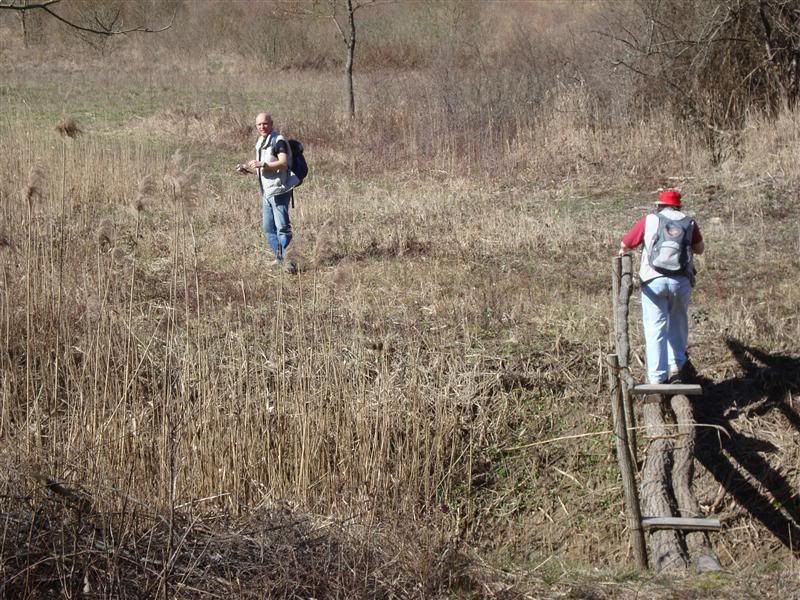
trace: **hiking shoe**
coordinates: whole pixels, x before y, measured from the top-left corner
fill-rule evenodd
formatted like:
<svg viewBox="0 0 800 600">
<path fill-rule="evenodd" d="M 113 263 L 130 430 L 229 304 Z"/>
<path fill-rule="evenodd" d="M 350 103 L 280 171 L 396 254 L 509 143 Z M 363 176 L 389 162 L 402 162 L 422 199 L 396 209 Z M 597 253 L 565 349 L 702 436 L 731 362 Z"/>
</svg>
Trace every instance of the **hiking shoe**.
<svg viewBox="0 0 800 600">
<path fill-rule="evenodd" d="M 282 267 L 283 265 L 283 260 L 280 258 L 275 258 L 270 264 L 270 268 L 274 269 L 278 269 Z"/>
<path fill-rule="evenodd" d="M 284 271 L 288 274 L 289 274 L 293 275 L 297 273 L 297 267 L 295 263 L 291 260 L 286 260 L 283 264 Z"/>
<path fill-rule="evenodd" d="M 671 384 L 680 384 L 684 383 L 683 378 L 683 369 L 670 369 L 667 378 L 666 383 Z"/>
</svg>

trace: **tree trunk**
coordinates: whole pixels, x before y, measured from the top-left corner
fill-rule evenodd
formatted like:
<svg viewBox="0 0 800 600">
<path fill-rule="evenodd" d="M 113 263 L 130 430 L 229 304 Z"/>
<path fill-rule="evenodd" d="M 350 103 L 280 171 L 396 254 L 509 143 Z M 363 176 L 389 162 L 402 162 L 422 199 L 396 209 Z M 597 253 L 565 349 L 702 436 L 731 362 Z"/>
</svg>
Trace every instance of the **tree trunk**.
<svg viewBox="0 0 800 600">
<path fill-rule="evenodd" d="M 20 15 L 21 19 L 22 36 L 23 42 L 23 46 L 26 50 L 29 48 L 28 37 L 28 33 L 26 19 L 26 15 L 27 11 L 21 11 Z"/>
<path fill-rule="evenodd" d="M 355 116 L 355 106 L 353 76 L 354 53 L 356 42 L 356 32 L 354 14 L 354 9 L 352 0 L 346 0 L 347 11 L 349 32 L 349 37 L 346 41 L 347 49 L 347 57 L 345 69 L 348 107 L 348 115 L 352 120 Z"/>
<path fill-rule="evenodd" d="M 684 395 L 671 396 L 671 406 L 677 420 L 679 437 L 674 449 L 674 465 L 672 475 L 673 488 L 681 517 L 694 518 L 701 517 L 701 509 L 691 489 L 694 470 L 694 456 L 696 436 L 696 429 L 690 400 Z M 722 570 L 719 562 L 712 549 L 707 533 L 700 531 L 691 531 L 686 533 L 685 542 L 693 568 L 699 573 Z"/>
<path fill-rule="evenodd" d="M 673 442 L 667 436 L 662 407 L 662 397 L 657 395 L 644 396 L 643 411 L 643 419 L 647 436 L 651 438 L 641 476 L 642 516 L 672 517 L 673 498 L 671 497 L 670 474 L 672 463 Z M 686 571 L 687 565 L 686 560 L 682 553 L 677 532 L 673 530 L 658 530 L 650 532 L 650 556 L 649 563 L 655 571 L 667 573 L 682 573 Z"/>
</svg>

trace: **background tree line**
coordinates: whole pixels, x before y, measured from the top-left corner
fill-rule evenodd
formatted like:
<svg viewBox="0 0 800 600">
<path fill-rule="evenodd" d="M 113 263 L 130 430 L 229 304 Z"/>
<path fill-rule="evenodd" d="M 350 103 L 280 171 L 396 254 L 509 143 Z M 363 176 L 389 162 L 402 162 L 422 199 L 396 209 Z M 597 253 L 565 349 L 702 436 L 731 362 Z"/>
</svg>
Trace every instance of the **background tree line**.
<svg viewBox="0 0 800 600">
<path fill-rule="evenodd" d="M 345 70 L 348 74 L 339 105 L 352 116 L 356 112 L 354 95 L 367 93 L 358 87 L 359 74 L 392 77 L 392 73 L 420 72 L 435 78 L 442 118 L 453 128 L 466 121 L 496 131 L 499 139 L 513 139 L 517 131 L 553 114 L 542 109 L 578 111 L 589 127 L 617 127 L 665 112 L 681 127 L 701 138 L 715 163 L 735 151 L 746 117 L 755 113 L 772 117 L 796 104 L 799 88 L 800 0 L 630 0 L 536 3 L 508 1 L 500 5 L 469 0 L 443 0 L 439 2 L 373 2 L 369 0 L 240 0 L 228 3 L 205 0 L 57 0 L 51 6 L 68 24 L 41 9 L 48 1 L 1 0 L 0 24 L 5 30 L 4 63 L 20 61 L 20 51 L 33 61 L 63 52 L 79 61 L 99 55 L 106 61 L 138 59 L 145 65 L 162 60 L 197 65 L 213 56 L 230 56 L 256 77 L 276 72 Z M 167 24 L 172 25 L 158 34 L 97 36 L 96 29 L 116 32 Z M 578 105 L 560 106 L 566 91 L 582 97 Z M 352 34 L 346 29 L 352 16 Z"/>
</svg>

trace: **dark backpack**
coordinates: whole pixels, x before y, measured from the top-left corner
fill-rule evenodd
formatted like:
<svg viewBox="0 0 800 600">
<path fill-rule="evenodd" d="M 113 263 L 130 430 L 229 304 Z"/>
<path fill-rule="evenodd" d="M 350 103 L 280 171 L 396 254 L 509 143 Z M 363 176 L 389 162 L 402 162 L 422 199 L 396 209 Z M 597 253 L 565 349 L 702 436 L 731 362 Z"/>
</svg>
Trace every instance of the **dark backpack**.
<svg viewBox="0 0 800 600">
<path fill-rule="evenodd" d="M 305 178 L 307 177 L 309 170 L 304 154 L 304 149 L 302 143 L 294 139 L 289 139 L 287 141 L 291 151 L 291 169 L 300 180 L 297 186 L 301 185 Z"/>
<path fill-rule="evenodd" d="M 299 187 L 307 176 L 309 169 L 305 158 L 303 145 L 298 140 L 294 139 L 285 138 L 290 150 L 290 160 L 289 169 L 297 176 L 300 181 L 295 187 Z M 277 135 L 272 145 L 272 153 L 275 154 L 275 145 L 277 142 Z"/>
<path fill-rule="evenodd" d="M 648 262 L 655 271 L 666 275 L 689 274 L 690 255 L 689 250 L 693 236 L 694 222 L 691 218 L 687 216 L 677 220 L 668 218 L 661 213 L 657 213 L 658 221 L 658 226 L 653 238 L 648 255 Z"/>
</svg>

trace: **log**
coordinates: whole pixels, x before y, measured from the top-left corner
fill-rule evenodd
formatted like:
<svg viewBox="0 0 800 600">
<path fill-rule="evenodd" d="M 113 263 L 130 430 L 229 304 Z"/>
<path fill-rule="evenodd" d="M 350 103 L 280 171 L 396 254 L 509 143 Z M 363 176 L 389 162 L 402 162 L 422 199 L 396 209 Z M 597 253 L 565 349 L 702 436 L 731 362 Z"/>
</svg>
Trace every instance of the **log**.
<svg viewBox="0 0 800 600">
<path fill-rule="evenodd" d="M 692 490 L 694 470 L 694 458 L 696 442 L 696 430 L 691 403 L 686 395 L 674 395 L 670 400 L 671 407 L 676 418 L 680 435 L 675 445 L 674 454 L 674 465 L 672 475 L 673 488 L 681 517 L 687 518 L 698 526 L 685 535 L 685 545 L 695 572 L 700 573 L 722 570 L 717 557 L 713 551 L 708 535 L 704 530 L 720 530 L 719 520 L 713 519 L 699 519 L 695 518 L 702 514 L 699 504 Z M 698 527 L 709 522 L 709 527 Z"/>
<path fill-rule="evenodd" d="M 628 431 L 624 410 L 620 383 L 617 375 L 618 371 L 618 361 L 616 355 L 611 354 L 606 357 L 609 370 L 609 380 L 613 410 L 616 451 L 622 477 L 624 502 L 626 508 L 627 526 L 630 534 L 631 542 L 638 566 L 643 569 L 647 569 L 647 553 L 641 521 L 641 513 L 637 494 L 634 464 L 630 454 L 627 436 Z"/>
<path fill-rule="evenodd" d="M 654 439 L 650 442 L 641 476 L 641 492 L 642 510 L 644 514 L 660 517 L 671 517 L 674 500 L 671 496 L 669 477 L 672 459 L 673 442 L 667 435 L 662 409 L 663 402 L 656 403 L 643 403 L 642 408 L 644 424 Z M 670 573 L 685 573 L 687 566 L 686 560 L 682 552 L 677 532 L 673 529 L 659 529 L 650 532 L 650 564 L 657 572 Z"/>
</svg>

